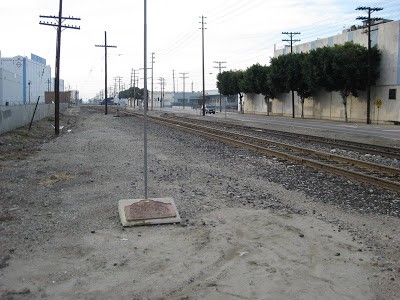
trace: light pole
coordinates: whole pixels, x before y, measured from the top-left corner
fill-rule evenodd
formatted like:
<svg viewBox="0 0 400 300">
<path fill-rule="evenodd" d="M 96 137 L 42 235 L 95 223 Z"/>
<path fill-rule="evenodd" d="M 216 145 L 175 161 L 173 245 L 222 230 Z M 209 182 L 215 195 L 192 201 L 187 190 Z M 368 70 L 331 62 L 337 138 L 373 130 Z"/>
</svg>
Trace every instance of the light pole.
<svg viewBox="0 0 400 300">
<path fill-rule="evenodd" d="M 148 197 L 147 175 L 147 112 L 148 108 L 147 77 L 147 2 L 148 1 L 144 0 L 144 189 L 145 199 L 149 198 Z"/>
</svg>

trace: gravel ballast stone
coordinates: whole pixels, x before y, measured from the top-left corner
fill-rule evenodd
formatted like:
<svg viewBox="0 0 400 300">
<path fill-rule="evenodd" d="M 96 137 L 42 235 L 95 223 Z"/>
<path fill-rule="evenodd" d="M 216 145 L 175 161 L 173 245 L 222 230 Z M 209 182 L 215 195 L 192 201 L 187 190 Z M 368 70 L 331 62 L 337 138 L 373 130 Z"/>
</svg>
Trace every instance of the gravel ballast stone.
<svg viewBox="0 0 400 300">
<path fill-rule="evenodd" d="M 34 123 L 34 129 L 41 133 L 34 136 L 23 129 L 0 136 L 0 233 L 0 298 L 31 299 L 74 299 L 78 298 L 95 299 L 125 298 L 134 299 L 265 299 L 266 294 L 275 299 L 344 299 L 396 299 L 400 290 L 399 277 L 400 272 L 399 195 L 395 193 L 227 145 L 149 122 L 148 131 L 148 162 L 149 198 L 172 194 L 182 220 L 181 224 L 124 228 L 121 224 L 116 204 L 117 199 L 143 199 L 143 120 L 120 113 L 118 117 L 89 107 L 72 107 L 63 114 L 60 124 L 65 126 L 59 137 L 55 137 L 50 119 Z"/>
</svg>

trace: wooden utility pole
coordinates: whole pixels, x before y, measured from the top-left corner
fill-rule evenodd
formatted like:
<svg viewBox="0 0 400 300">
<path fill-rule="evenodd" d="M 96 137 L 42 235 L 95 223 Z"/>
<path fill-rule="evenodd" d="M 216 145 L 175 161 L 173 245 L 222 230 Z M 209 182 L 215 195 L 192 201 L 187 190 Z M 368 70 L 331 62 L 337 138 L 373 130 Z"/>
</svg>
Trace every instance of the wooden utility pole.
<svg viewBox="0 0 400 300">
<path fill-rule="evenodd" d="M 185 79 L 189 78 L 189 77 L 185 75 L 189 74 L 186 72 L 184 72 L 179 74 L 182 74 L 182 77 L 179 77 L 183 79 L 183 110 L 185 107 Z"/>
<path fill-rule="evenodd" d="M 214 66 L 214 68 L 218 68 L 219 69 L 219 73 L 220 75 L 223 68 L 227 68 L 224 66 L 222 66 L 222 64 L 226 64 L 226 62 L 224 61 L 214 61 L 214 63 L 218 64 L 218 66 Z M 219 99 L 220 113 L 222 110 L 222 103 L 221 94 L 219 91 Z"/>
<path fill-rule="evenodd" d="M 175 70 L 171 70 L 173 71 L 173 92 L 175 95 Z"/>
<path fill-rule="evenodd" d="M 105 99 L 105 115 L 107 115 L 107 104 L 108 100 L 107 89 L 107 48 L 117 48 L 117 46 L 108 45 L 107 42 L 107 34 L 105 30 L 104 34 L 105 42 L 104 40 L 104 45 L 95 45 L 95 47 L 104 47 L 105 51 Z"/>
<path fill-rule="evenodd" d="M 154 68 L 154 57 L 155 53 L 153 52 L 150 54 L 152 55 L 151 58 L 151 110 L 153 110 L 153 103 L 154 99 L 153 88 L 153 78 L 154 72 L 153 74 Z"/>
<path fill-rule="evenodd" d="M 57 23 L 51 22 L 46 22 L 40 21 L 39 24 L 44 25 L 52 26 L 57 28 L 56 51 L 55 75 L 55 84 L 54 88 L 55 98 L 55 135 L 59 135 L 59 93 L 60 69 L 61 32 L 63 28 L 75 29 L 79 30 L 81 28 L 78 26 L 61 24 L 66 20 L 81 20 L 80 18 L 70 17 L 62 17 L 62 0 L 59 0 L 59 12 L 58 16 L 46 16 L 40 15 L 39 18 L 48 18 L 55 19 Z"/>
<path fill-rule="evenodd" d="M 290 43 L 290 50 L 292 54 L 293 52 L 293 43 L 301 40 L 299 39 L 293 39 L 294 36 L 300 34 L 300 32 L 282 32 L 282 34 L 286 34 L 291 38 L 289 39 L 284 39 L 281 41 L 285 41 Z M 294 96 L 294 90 L 291 91 L 292 101 L 292 118 L 295 118 L 295 113 Z"/>
<path fill-rule="evenodd" d="M 368 14 L 367 17 L 359 17 L 355 18 L 358 20 L 362 20 L 367 22 L 367 28 L 366 32 L 368 35 L 368 69 L 367 90 L 367 118 L 366 122 L 367 124 L 371 124 L 371 120 L 370 116 L 371 106 L 370 92 L 371 86 L 371 23 L 377 21 L 382 20 L 382 18 L 371 18 L 371 13 L 377 11 L 383 10 L 383 8 L 377 7 L 359 7 L 355 9 L 358 10 L 362 10 L 367 11 Z"/>
</svg>

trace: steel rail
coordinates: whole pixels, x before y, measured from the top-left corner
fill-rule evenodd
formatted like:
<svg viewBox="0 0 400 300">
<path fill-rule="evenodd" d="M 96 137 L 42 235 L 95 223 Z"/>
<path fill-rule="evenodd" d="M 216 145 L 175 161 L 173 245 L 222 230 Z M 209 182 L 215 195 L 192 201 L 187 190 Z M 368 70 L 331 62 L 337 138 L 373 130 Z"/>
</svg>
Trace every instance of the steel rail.
<svg viewBox="0 0 400 300">
<path fill-rule="evenodd" d="M 282 159 L 292 161 L 316 169 L 321 170 L 374 185 L 383 188 L 389 189 L 400 193 L 400 183 L 369 175 L 356 171 L 350 170 L 311 159 L 276 150 L 270 149 L 264 147 L 239 140 L 239 138 L 252 140 L 258 143 L 269 144 L 291 150 L 304 152 L 338 162 L 344 163 L 364 168 L 369 170 L 373 170 L 383 172 L 394 175 L 398 175 L 400 171 L 399 169 L 383 166 L 362 161 L 316 151 L 278 142 L 266 140 L 250 136 L 226 131 L 214 128 L 186 122 L 166 119 L 161 117 L 151 116 L 150 118 L 157 122 L 174 128 L 203 136 L 227 143 L 236 146 L 242 147 L 265 155 L 272 156 Z M 137 116 L 142 117 L 139 113 L 129 111 L 126 113 Z M 218 134 L 212 133 L 207 131 L 217 132 Z M 227 137 L 230 136 L 235 138 Z"/>
<path fill-rule="evenodd" d="M 346 149 L 360 152 L 365 153 L 370 153 L 386 157 L 400 159 L 400 149 L 389 147 L 368 144 L 349 141 L 337 139 L 333 139 L 317 137 L 309 135 L 301 134 L 294 134 L 282 131 L 265 128 L 257 127 L 247 126 L 231 123 L 228 124 L 215 121 L 207 121 L 210 123 L 221 125 L 236 127 L 245 130 L 249 130 L 268 134 L 280 137 L 284 137 L 294 139 L 302 140 L 308 142 L 313 142 L 329 146 L 338 147 Z M 175 117 L 175 118 L 198 121 L 199 120 L 186 117 Z"/>
</svg>

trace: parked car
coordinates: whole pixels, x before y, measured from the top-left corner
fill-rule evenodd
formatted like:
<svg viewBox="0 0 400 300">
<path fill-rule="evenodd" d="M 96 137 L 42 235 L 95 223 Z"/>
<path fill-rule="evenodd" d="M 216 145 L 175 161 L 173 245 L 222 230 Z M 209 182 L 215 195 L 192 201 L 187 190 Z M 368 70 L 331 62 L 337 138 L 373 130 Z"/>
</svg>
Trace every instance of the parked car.
<svg viewBox="0 0 400 300">
<path fill-rule="evenodd" d="M 215 114 L 215 107 L 210 105 L 205 105 L 205 113 L 208 114 Z M 201 113 L 203 110 L 203 106 L 201 109 Z"/>
</svg>

